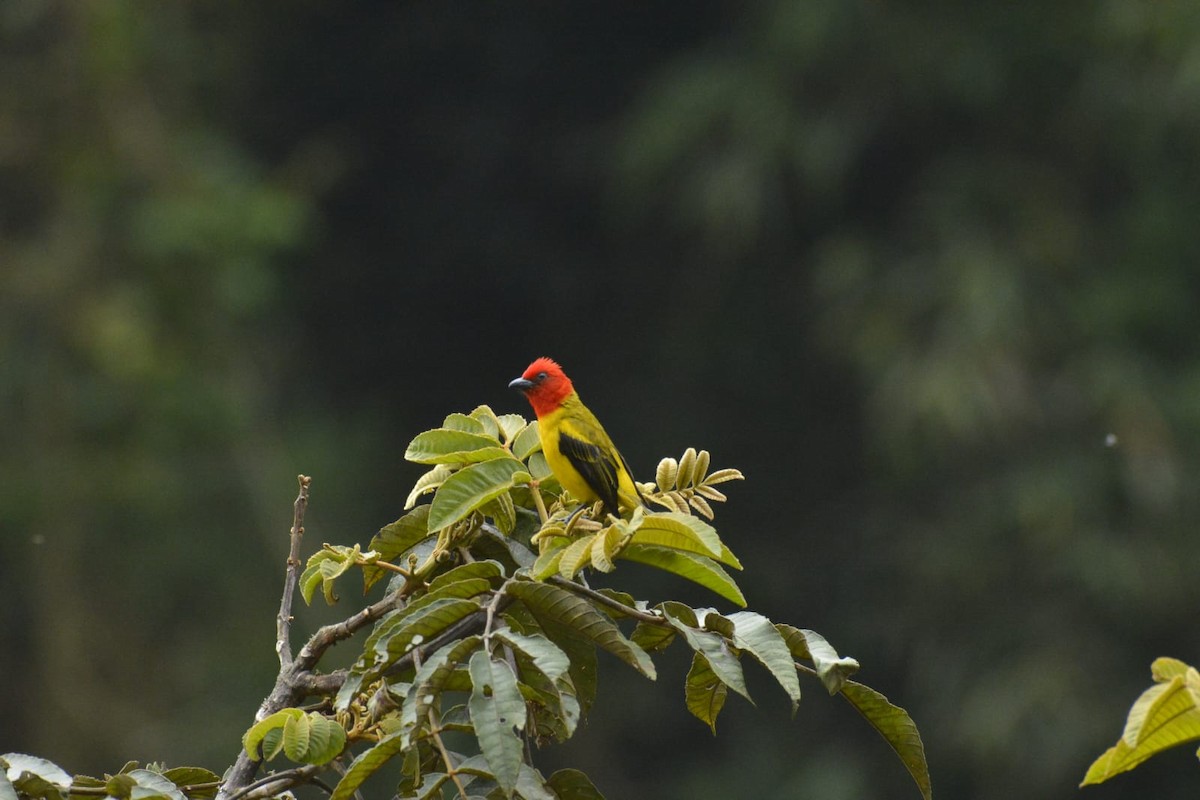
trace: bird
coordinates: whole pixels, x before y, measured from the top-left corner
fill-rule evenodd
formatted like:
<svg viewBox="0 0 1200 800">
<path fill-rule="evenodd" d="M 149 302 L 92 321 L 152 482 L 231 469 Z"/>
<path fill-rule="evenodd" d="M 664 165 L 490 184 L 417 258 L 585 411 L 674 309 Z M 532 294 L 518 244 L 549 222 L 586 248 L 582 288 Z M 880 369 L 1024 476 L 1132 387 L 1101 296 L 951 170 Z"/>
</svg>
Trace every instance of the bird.
<svg viewBox="0 0 1200 800">
<path fill-rule="evenodd" d="M 647 505 L 625 460 L 593 413 L 583 404 L 570 379 L 553 359 L 542 357 L 533 361 L 520 377 L 511 381 L 508 386 L 522 392 L 531 404 L 538 421 L 542 450 L 553 475 L 572 496 L 585 504 L 601 501 L 606 512 L 620 517 L 621 510 L 631 510 Z"/>
</svg>

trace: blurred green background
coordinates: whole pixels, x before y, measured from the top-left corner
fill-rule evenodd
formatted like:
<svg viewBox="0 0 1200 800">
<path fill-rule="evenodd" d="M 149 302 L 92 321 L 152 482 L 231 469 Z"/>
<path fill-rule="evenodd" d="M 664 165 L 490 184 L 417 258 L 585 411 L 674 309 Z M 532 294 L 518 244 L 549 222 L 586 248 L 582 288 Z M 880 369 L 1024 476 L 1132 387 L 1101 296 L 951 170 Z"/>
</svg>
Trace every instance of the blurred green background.
<svg viewBox="0 0 1200 800">
<path fill-rule="evenodd" d="M 696 445 L 747 474 L 716 523 L 748 568 L 741 582 L 755 610 L 819 632 L 864 664 L 862 679 L 908 709 L 924 734 L 936 795 L 944 798 L 1196 797 L 1200 766 L 1185 747 L 1101 788 L 1074 789 L 1092 759 L 1113 743 L 1158 654 L 1198 662 L 1200 370 L 1200 5 L 1180 0 L 1044 3 L 729 2 L 604 4 L 57 2 L 0 2 L 0 664 L 0 751 L 31 751 L 79 772 L 115 771 L 127 758 L 225 768 L 274 676 L 273 634 L 297 472 L 315 475 L 306 544 L 363 542 L 396 516 L 419 469 L 400 457 L 411 436 L 479 403 L 529 413 L 505 384 L 538 354 L 560 359 L 643 480 L 661 457 Z M 686 656 L 670 654 L 654 686 L 608 658 L 593 719 L 568 746 L 538 753 L 539 765 L 583 767 L 611 798 L 916 797 L 901 764 L 849 708 L 810 682 L 795 721 L 768 676 L 750 684 L 759 706 L 731 700 L 714 739 L 681 702 Z M 651 599 L 717 600 L 630 570 L 612 578 Z M 301 632 L 354 609 L 351 595 L 335 611 L 301 611 Z"/>
</svg>

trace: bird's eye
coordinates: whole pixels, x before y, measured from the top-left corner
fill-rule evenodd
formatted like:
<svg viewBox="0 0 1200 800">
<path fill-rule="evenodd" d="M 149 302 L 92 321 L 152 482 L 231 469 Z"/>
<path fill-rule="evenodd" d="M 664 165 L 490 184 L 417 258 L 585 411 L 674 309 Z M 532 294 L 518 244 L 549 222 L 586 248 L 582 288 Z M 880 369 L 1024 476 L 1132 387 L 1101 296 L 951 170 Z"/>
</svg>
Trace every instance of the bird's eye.
<svg viewBox="0 0 1200 800">
<path fill-rule="evenodd" d="M 537 375 L 537 380 L 540 381 L 544 380 L 547 378 L 547 374 L 544 370 Z"/>
</svg>

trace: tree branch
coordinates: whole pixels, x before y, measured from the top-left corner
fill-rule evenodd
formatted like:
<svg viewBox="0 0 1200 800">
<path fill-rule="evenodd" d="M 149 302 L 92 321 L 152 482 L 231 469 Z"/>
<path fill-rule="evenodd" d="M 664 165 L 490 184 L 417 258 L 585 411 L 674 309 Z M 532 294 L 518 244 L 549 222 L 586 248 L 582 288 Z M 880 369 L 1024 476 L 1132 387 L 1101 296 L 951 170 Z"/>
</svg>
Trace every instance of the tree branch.
<svg viewBox="0 0 1200 800">
<path fill-rule="evenodd" d="M 315 632 L 301 649 L 295 660 L 294 667 L 297 674 L 312 669 L 328 649 L 339 642 L 351 637 L 359 630 L 375 621 L 390 611 L 400 606 L 403 602 L 398 592 L 393 592 L 379 601 L 365 608 L 343 621 L 323 626 Z"/>
<path fill-rule="evenodd" d="M 252 782 L 242 789 L 232 794 L 229 800 L 247 800 L 260 797 L 273 797 L 281 791 L 300 784 L 314 782 L 315 776 L 322 768 L 321 766 L 307 765 L 270 774 Z M 332 789 L 326 786 L 326 792 L 332 794 Z"/>
<path fill-rule="evenodd" d="M 280 662 L 281 670 L 289 667 L 293 659 L 290 643 L 290 626 L 292 619 L 291 611 L 300 569 L 300 549 L 304 530 L 303 522 L 308 500 L 311 477 L 303 475 L 298 475 L 299 493 L 294 503 L 293 523 L 290 533 L 290 548 L 286 566 L 285 581 L 277 623 L 276 651 Z"/>
</svg>

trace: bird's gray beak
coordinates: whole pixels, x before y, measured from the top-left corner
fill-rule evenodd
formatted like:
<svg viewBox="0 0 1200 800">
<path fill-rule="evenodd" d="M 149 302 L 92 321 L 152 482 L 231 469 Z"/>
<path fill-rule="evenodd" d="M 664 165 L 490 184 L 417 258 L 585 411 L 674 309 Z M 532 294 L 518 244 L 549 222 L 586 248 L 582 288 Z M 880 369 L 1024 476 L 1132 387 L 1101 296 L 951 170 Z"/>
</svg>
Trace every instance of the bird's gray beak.
<svg viewBox="0 0 1200 800">
<path fill-rule="evenodd" d="M 523 378 L 518 378 L 513 380 L 508 384 L 509 388 L 515 389 L 522 392 L 526 392 L 534 386 L 533 382 Z"/>
</svg>

